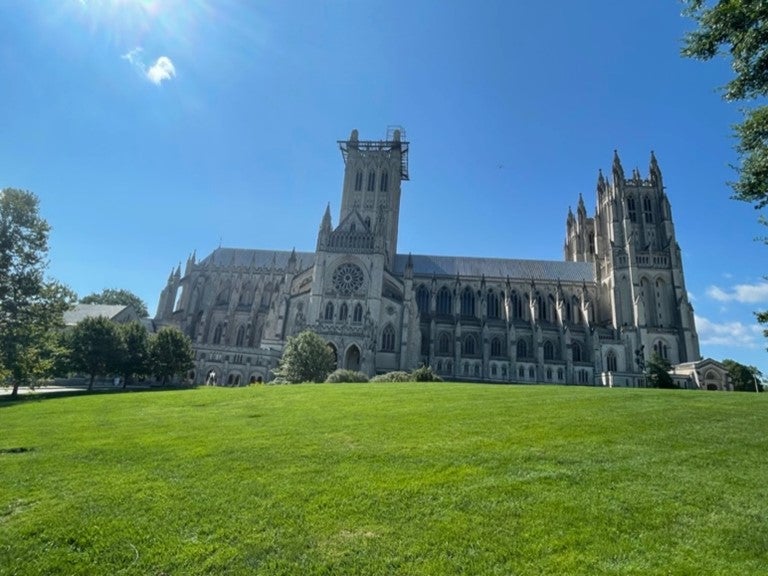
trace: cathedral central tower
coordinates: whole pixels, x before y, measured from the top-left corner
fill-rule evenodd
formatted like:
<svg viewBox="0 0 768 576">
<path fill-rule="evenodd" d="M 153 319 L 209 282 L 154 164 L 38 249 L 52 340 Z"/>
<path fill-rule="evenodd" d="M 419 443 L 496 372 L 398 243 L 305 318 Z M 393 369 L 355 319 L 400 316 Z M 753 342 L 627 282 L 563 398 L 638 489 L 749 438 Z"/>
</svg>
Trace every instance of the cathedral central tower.
<svg viewBox="0 0 768 576">
<path fill-rule="evenodd" d="M 386 140 L 359 140 L 358 131 L 354 129 L 347 141 L 338 141 L 345 164 L 345 171 L 339 222 L 358 222 L 375 236 L 376 245 L 383 249 L 388 268 L 393 269 L 397 247 L 401 186 L 401 182 L 408 179 L 408 142 L 404 140 L 404 131 L 400 128 L 389 128 Z"/>
</svg>

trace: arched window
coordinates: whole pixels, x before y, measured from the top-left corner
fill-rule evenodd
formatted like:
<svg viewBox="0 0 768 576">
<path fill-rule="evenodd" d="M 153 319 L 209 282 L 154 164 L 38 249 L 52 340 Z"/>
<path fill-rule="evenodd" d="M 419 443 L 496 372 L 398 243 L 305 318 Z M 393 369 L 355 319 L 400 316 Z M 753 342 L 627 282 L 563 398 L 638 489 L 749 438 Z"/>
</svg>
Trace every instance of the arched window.
<svg viewBox="0 0 768 576">
<path fill-rule="evenodd" d="M 636 222 L 636 207 L 634 197 L 630 196 L 627 199 L 627 209 L 629 218 L 632 222 Z"/>
<path fill-rule="evenodd" d="M 664 359 L 668 359 L 668 346 L 663 340 L 659 340 L 654 343 L 653 347 L 654 351 L 660 358 Z"/>
<path fill-rule="evenodd" d="M 353 322 L 358 323 L 362 322 L 363 316 L 363 310 L 362 305 L 358 303 L 355 307 L 353 317 Z"/>
<path fill-rule="evenodd" d="M 496 319 L 500 318 L 500 303 L 499 296 L 493 292 L 489 292 L 487 296 L 487 317 L 492 319 Z"/>
<path fill-rule="evenodd" d="M 547 309 L 549 314 L 546 319 L 546 321 L 551 322 L 555 321 L 556 311 L 556 306 L 554 297 L 550 294 L 548 297 L 548 304 Z"/>
<path fill-rule="evenodd" d="M 416 294 L 417 307 L 422 316 L 423 316 L 429 313 L 430 297 L 430 293 L 428 289 L 423 284 L 418 287 Z"/>
<path fill-rule="evenodd" d="M 525 340 L 519 339 L 516 346 L 517 352 L 517 358 L 524 358 L 528 357 L 527 345 Z"/>
<path fill-rule="evenodd" d="M 492 364 L 491 367 L 491 375 L 495 377 L 496 375 L 497 377 L 497 368 L 496 364 Z"/>
<path fill-rule="evenodd" d="M 341 304 L 339 312 L 339 320 L 343 322 L 347 320 L 348 316 L 348 307 L 346 303 L 347 302 L 345 302 Z"/>
<path fill-rule="evenodd" d="M 463 366 L 463 371 L 464 375 L 469 375 L 469 365 L 466 361 Z"/>
<path fill-rule="evenodd" d="M 572 321 L 577 324 L 582 324 L 580 301 L 575 295 L 572 299 Z"/>
<path fill-rule="evenodd" d="M 444 355 L 449 355 L 451 352 L 451 338 L 448 333 L 444 332 L 440 334 L 438 341 L 438 353 Z"/>
<path fill-rule="evenodd" d="M 643 198 L 643 202 L 644 218 L 646 223 L 653 223 L 653 215 L 651 203 L 650 199 L 647 195 Z"/>
<path fill-rule="evenodd" d="M 376 178 L 375 171 L 370 171 L 368 174 L 367 191 L 371 192 L 375 190 L 375 182 Z"/>
<path fill-rule="evenodd" d="M 613 372 L 617 371 L 617 359 L 615 354 L 612 350 L 607 353 L 606 358 L 606 366 L 608 372 Z"/>
<path fill-rule="evenodd" d="M 213 343 L 214 344 L 216 345 L 221 344 L 223 331 L 223 327 L 221 323 L 217 324 L 214 330 Z"/>
<path fill-rule="evenodd" d="M 473 334 L 467 334 L 464 339 L 463 355 L 471 356 L 477 354 L 477 345 L 475 337 Z"/>
<path fill-rule="evenodd" d="M 216 299 L 216 305 L 224 305 L 228 304 L 229 300 L 229 288 L 227 287 L 219 292 Z"/>
<path fill-rule="evenodd" d="M 499 357 L 503 355 L 503 344 L 501 339 L 497 337 L 494 337 L 491 342 L 491 356 Z"/>
<path fill-rule="evenodd" d="M 548 340 L 544 342 L 543 349 L 544 360 L 554 360 L 554 347 L 551 341 Z"/>
<path fill-rule="evenodd" d="M 570 301 L 566 301 L 565 304 L 565 322 L 571 323 L 572 321 L 572 309 Z"/>
<path fill-rule="evenodd" d="M 523 319 L 523 313 L 522 300 L 516 291 L 513 291 L 510 297 L 511 305 L 511 312 L 512 319 Z"/>
<path fill-rule="evenodd" d="M 363 174 L 362 170 L 358 170 L 355 177 L 355 181 L 354 190 L 357 191 L 362 191 Z"/>
<path fill-rule="evenodd" d="M 473 290 L 469 287 L 466 287 L 463 291 L 461 295 L 461 316 L 475 316 L 475 298 Z"/>
<path fill-rule="evenodd" d="M 251 305 L 253 293 L 250 284 L 246 283 L 246 284 L 241 290 L 238 303 L 241 306 L 247 306 Z"/>
<path fill-rule="evenodd" d="M 382 332 L 381 347 L 382 351 L 391 352 L 395 350 L 395 333 L 393 328 L 391 325 L 387 325 Z"/>
<path fill-rule="evenodd" d="M 564 379 L 564 372 L 562 367 L 559 367 L 557 370 L 557 378 L 560 382 L 561 381 Z"/>
<path fill-rule="evenodd" d="M 452 296 L 450 290 L 446 287 L 442 287 L 439 291 L 436 298 L 436 310 L 438 315 L 448 315 L 452 314 Z"/>
<path fill-rule="evenodd" d="M 553 380 L 552 379 L 552 369 L 548 367 L 546 370 L 546 379 L 549 381 Z"/>
<path fill-rule="evenodd" d="M 518 369 L 518 376 L 520 379 L 524 379 L 525 377 L 525 370 L 524 366 L 519 366 Z"/>
<path fill-rule="evenodd" d="M 537 295 L 536 298 L 537 306 L 538 322 L 544 322 L 548 320 L 547 303 L 545 299 L 541 295 Z"/>
<path fill-rule="evenodd" d="M 334 306 L 332 302 L 328 302 L 326 305 L 325 310 L 325 314 L 324 316 L 325 320 L 329 321 L 333 320 L 334 316 Z"/>
<path fill-rule="evenodd" d="M 582 362 L 582 352 L 581 345 L 577 342 L 572 342 L 572 356 L 574 362 Z"/>
<path fill-rule="evenodd" d="M 236 346 L 241 347 L 239 346 L 243 346 L 245 337 L 245 326 L 241 325 L 238 329 L 236 337 Z"/>
<path fill-rule="evenodd" d="M 536 376 L 535 375 L 535 369 L 533 366 L 529 366 L 528 371 L 529 378 L 532 380 L 535 380 Z"/>
<path fill-rule="evenodd" d="M 371 221 L 370 217 L 366 216 L 364 222 L 365 226 L 367 230 L 370 230 L 371 226 Z"/>
<path fill-rule="evenodd" d="M 384 192 L 388 191 L 388 173 L 387 171 L 383 171 L 380 178 L 380 191 Z"/>
</svg>

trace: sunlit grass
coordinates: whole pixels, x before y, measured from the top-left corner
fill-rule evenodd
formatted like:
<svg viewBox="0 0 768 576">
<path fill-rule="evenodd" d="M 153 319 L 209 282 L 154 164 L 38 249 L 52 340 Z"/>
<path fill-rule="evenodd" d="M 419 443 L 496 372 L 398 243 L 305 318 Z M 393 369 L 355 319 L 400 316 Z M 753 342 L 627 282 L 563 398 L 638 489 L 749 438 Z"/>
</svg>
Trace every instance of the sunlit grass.
<svg viewBox="0 0 768 576">
<path fill-rule="evenodd" d="M 0 403 L 0 574 L 538 574 L 764 574 L 768 569 L 768 422 L 764 395 L 561 387 L 527 387 L 450 384 L 345 384 L 260 387 L 98 395 Z"/>
</svg>

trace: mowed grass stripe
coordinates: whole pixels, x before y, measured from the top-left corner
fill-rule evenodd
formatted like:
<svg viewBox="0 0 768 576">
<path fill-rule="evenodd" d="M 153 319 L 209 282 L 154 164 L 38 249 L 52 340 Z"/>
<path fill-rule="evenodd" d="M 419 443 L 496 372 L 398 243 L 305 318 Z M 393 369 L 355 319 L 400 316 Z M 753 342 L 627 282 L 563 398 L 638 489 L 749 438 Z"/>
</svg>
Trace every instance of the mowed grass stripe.
<svg viewBox="0 0 768 576">
<path fill-rule="evenodd" d="M 82 396 L 0 403 L 0 574 L 766 574 L 768 570 L 767 439 L 766 399 L 760 395 L 557 387 L 498 386 L 446 383 L 270 386 Z M 2 452 L 23 446 L 26 452 Z"/>
</svg>

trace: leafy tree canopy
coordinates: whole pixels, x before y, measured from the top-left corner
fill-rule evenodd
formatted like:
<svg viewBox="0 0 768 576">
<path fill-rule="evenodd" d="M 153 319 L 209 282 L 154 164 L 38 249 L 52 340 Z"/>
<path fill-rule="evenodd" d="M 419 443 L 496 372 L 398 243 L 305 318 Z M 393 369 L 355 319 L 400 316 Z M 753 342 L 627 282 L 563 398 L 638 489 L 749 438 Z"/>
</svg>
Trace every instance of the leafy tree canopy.
<svg viewBox="0 0 768 576">
<path fill-rule="evenodd" d="M 731 359 L 726 359 L 721 362 L 728 371 L 734 390 L 751 392 L 762 391 L 762 385 L 757 383 L 762 379 L 762 373 L 755 367 L 741 364 Z"/>
<path fill-rule="evenodd" d="M 294 337 L 290 337 L 286 343 L 279 366 L 275 373 L 279 378 L 291 383 L 310 382 L 323 382 L 335 368 L 335 359 L 332 351 L 325 340 L 314 332 L 307 330 Z"/>
<path fill-rule="evenodd" d="M 756 209 L 761 209 L 768 205 L 768 106 L 762 104 L 768 94 L 768 3 L 763 0 L 721 0 L 709 4 L 702 0 L 682 0 L 686 6 L 684 14 L 693 18 L 698 24 L 698 28 L 686 36 L 682 52 L 684 56 L 705 60 L 709 60 L 720 54 L 729 54 L 734 74 L 733 79 L 724 86 L 724 96 L 727 101 L 750 101 L 750 107 L 744 110 L 744 121 L 734 127 L 737 140 L 736 149 L 739 154 L 738 180 L 730 184 L 735 191 L 734 198 L 754 204 Z M 768 312 L 756 313 L 758 322 L 768 324 Z M 760 221 L 768 225 L 767 219 L 761 216 Z"/>
<path fill-rule="evenodd" d="M 92 293 L 82 298 L 80 302 L 84 304 L 92 304 L 121 305 L 125 306 L 132 305 L 140 317 L 144 318 L 149 316 L 148 310 L 145 302 L 136 295 L 129 291 L 124 289 L 105 289 L 98 293 Z"/>
<path fill-rule="evenodd" d="M 162 380 L 163 384 L 167 383 L 170 378 L 177 375 L 183 375 L 194 366 L 194 355 L 190 339 L 178 329 L 173 327 L 162 327 L 150 341 L 150 354 L 152 370 L 156 376 Z"/>
<path fill-rule="evenodd" d="M 671 363 L 654 352 L 647 364 L 647 374 L 652 386 L 658 388 L 674 388 L 674 381 L 669 372 L 671 369 Z"/>
<path fill-rule="evenodd" d="M 150 343 L 149 334 L 146 328 L 140 322 L 132 322 L 119 325 L 119 331 L 122 342 L 122 349 L 123 353 L 120 359 L 120 372 L 123 377 L 123 387 L 126 387 L 129 382 L 135 377 L 142 377 L 151 374 Z"/>
<path fill-rule="evenodd" d="M 87 373 L 90 377 L 88 390 L 92 390 L 95 376 L 120 373 L 123 354 L 123 344 L 118 326 L 104 316 L 85 318 L 73 328 L 69 341 L 71 349 L 71 364 L 75 370 Z"/>
<path fill-rule="evenodd" d="M 58 348 L 54 332 L 63 325 L 63 314 L 71 305 L 76 296 L 65 286 L 44 277 L 47 264 L 49 225 L 39 214 L 39 200 L 33 193 L 9 188 L 0 190 L 0 377 L 4 381 L 10 380 L 15 396 L 20 385 L 29 385 L 38 378 L 50 374 L 54 366 Z"/>
</svg>

